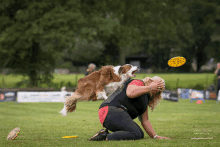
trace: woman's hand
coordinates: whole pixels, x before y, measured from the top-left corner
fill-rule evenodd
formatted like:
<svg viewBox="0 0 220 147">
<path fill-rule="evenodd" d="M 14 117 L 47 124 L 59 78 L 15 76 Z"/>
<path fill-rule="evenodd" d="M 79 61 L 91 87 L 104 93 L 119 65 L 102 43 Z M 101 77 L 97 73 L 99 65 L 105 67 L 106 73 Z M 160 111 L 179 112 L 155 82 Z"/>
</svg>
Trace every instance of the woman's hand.
<svg viewBox="0 0 220 147">
<path fill-rule="evenodd" d="M 156 82 L 152 82 L 149 86 L 151 86 L 151 90 L 153 91 L 157 90 L 161 91 L 165 89 L 165 84 L 161 81 L 154 81 Z"/>
<path fill-rule="evenodd" d="M 171 138 L 159 136 L 157 136 L 156 139 L 171 139 Z"/>
</svg>

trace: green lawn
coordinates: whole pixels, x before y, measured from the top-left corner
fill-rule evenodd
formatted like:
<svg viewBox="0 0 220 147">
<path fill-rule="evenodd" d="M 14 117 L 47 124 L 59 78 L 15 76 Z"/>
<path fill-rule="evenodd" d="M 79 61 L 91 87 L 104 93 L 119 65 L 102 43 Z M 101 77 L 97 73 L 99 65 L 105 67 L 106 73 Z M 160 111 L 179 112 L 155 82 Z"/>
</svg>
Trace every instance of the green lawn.
<svg viewBox="0 0 220 147">
<path fill-rule="evenodd" d="M 169 88 L 176 89 L 177 87 L 188 88 L 197 88 L 195 89 L 201 90 L 201 88 L 199 89 L 199 85 L 200 87 L 209 86 L 213 83 L 214 75 L 215 74 L 209 74 L 203 73 L 205 74 L 136 74 L 137 76 L 136 78 L 142 79 L 147 76 L 151 77 L 156 76 L 156 75 L 161 77 L 165 80 L 167 89 L 171 89 Z M 66 82 L 64 83 L 70 82 L 74 84 L 76 83 L 76 79 L 79 80 L 77 79 L 81 78 L 85 76 L 82 74 L 77 74 L 77 78 L 76 75 L 62 75 L 54 74 L 54 78 L 53 82 L 55 83 Z M 0 75 L 0 85 L 3 85 L 3 77 L 4 79 L 5 87 L 3 88 L 13 88 L 15 84 L 16 83 L 22 80 L 22 76 L 14 76 L 10 75 L 8 76 Z M 44 87 L 48 87 L 45 85 L 41 86 Z M 179 82 L 177 82 L 177 79 L 179 79 Z"/>
<path fill-rule="evenodd" d="M 121 146 L 128 147 L 132 146 L 143 147 L 150 146 L 148 147 L 157 146 L 169 147 L 173 146 L 180 147 L 186 146 L 197 147 L 215 147 L 220 146 L 220 104 L 217 104 L 216 101 L 205 101 L 205 103 L 198 105 L 194 102 L 190 104 L 190 100 L 183 100 L 181 98 L 179 102 L 162 101 L 154 112 L 149 112 L 149 118 L 154 129 L 158 135 L 170 137 L 173 139 L 171 140 L 158 140 L 152 139 L 145 133 L 144 139 L 135 141 L 111 141 L 91 142 L 87 140 L 102 128 L 102 127 L 98 119 L 98 108 L 102 101 L 98 101 L 78 102 L 76 112 L 70 113 L 65 117 L 63 117 L 58 113 L 63 107 L 63 103 L 24 103 L 4 102 L 0 103 L 0 147 L 12 147 L 16 146 L 29 147 L 45 147 L 49 146 L 58 147 L 67 147 L 71 146 L 78 147 L 82 146 L 86 147 L 95 146 L 97 147 L 102 146 L 117 147 Z M 5 140 L 8 134 L 14 127 L 20 127 L 21 131 L 15 140 Z M 79 138 L 65 139 L 60 138 L 67 135 L 78 135 Z M 194 140 L 190 138 L 213 138 L 214 139 Z M 140 125 L 138 119 L 134 120 Z M 208 133 L 210 134 L 203 134 Z"/>
</svg>

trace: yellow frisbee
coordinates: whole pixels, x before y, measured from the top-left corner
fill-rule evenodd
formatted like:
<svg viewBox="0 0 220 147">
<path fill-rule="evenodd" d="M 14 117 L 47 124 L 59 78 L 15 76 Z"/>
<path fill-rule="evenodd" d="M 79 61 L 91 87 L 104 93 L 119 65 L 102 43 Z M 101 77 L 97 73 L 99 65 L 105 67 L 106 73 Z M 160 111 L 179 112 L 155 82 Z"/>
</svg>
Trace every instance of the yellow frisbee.
<svg viewBox="0 0 220 147">
<path fill-rule="evenodd" d="M 79 136 L 63 136 L 65 137 L 61 137 L 64 138 L 75 138 Z"/>
<path fill-rule="evenodd" d="M 171 58 L 168 62 L 168 65 L 171 67 L 179 67 L 185 64 L 186 60 L 184 57 L 178 56 L 176 57 Z"/>
</svg>

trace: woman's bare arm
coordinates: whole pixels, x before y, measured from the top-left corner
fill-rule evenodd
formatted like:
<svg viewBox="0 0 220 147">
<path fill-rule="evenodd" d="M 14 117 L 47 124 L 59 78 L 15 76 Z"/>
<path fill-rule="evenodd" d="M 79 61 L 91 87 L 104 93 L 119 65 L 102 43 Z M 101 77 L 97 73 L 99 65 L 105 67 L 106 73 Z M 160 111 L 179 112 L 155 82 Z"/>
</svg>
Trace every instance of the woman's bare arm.
<svg viewBox="0 0 220 147">
<path fill-rule="evenodd" d="M 143 86 L 129 85 L 127 88 L 126 93 L 129 98 L 135 98 L 140 96 L 146 93 L 149 93 L 151 90 L 150 86 Z"/>
<path fill-rule="evenodd" d="M 155 138 L 153 137 L 157 134 L 156 133 L 153 128 L 148 118 L 148 107 L 147 109 L 142 115 L 138 117 L 143 127 L 147 133 L 151 138 Z M 156 139 L 171 139 L 167 137 L 157 136 Z"/>
<path fill-rule="evenodd" d="M 155 138 L 154 137 L 156 134 L 148 118 L 148 108 L 140 117 L 139 115 L 139 119 L 143 127 L 147 133 L 151 138 Z"/>
<path fill-rule="evenodd" d="M 159 82 L 153 82 L 148 86 L 144 86 L 128 85 L 128 86 L 126 90 L 126 93 L 129 98 L 135 98 L 147 93 L 148 93 L 152 90 L 158 90 L 162 91 L 162 89 L 164 89 L 165 86 L 163 82 L 161 81 Z M 160 87 L 161 89 L 157 89 Z"/>
</svg>

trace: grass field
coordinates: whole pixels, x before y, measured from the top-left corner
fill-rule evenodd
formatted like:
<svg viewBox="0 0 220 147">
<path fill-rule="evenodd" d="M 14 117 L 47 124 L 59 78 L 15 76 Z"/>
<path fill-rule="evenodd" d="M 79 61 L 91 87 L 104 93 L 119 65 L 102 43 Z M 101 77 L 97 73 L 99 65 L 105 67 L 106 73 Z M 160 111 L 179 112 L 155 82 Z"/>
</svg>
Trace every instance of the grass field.
<svg viewBox="0 0 220 147">
<path fill-rule="evenodd" d="M 206 73 L 202 74 L 136 74 L 138 79 L 142 79 L 147 76 L 151 77 L 156 76 L 156 75 L 161 77 L 165 80 L 167 89 L 171 89 L 173 90 L 177 88 L 177 87 L 186 88 L 192 88 L 200 90 L 202 90 L 202 88 L 206 86 L 210 86 L 213 82 L 214 78 L 214 74 L 209 74 Z M 8 75 L 10 76 L 0 75 L 0 85 L 4 86 L 3 81 L 3 77 L 4 79 L 5 86 L 1 88 L 13 88 L 15 84 L 16 83 L 22 80 L 22 76 L 16 76 Z M 74 84 L 76 83 L 76 79 L 79 80 L 77 79 L 81 78 L 85 76 L 82 74 L 77 74 L 77 78 L 76 75 L 62 75 L 54 74 L 54 78 L 53 82 L 55 83 L 59 83 L 63 81 L 63 82 L 67 83 L 69 81 Z M 45 85 L 41 86 L 44 87 L 48 87 Z M 177 82 L 178 80 L 179 78 L 179 82 Z"/>
<path fill-rule="evenodd" d="M 97 147 L 113 147 L 117 146 L 130 147 L 134 146 L 141 147 L 152 146 L 174 147 L 172 146 L 181 147 L 189 146 L 194 147 L 216 147 L 220 146 L 220 104 L 217 104 L 216 101 L 205 101 L 205 103 L 198 105 L 194 102 L 190 104 L 190 100 L 182 100 L 181 98 L 179 102 L 172 102 L 164 100 L 160 103 L 154 112 L 149 112 L 149 118 L 154 129 L 158 135 L 170 137 L 173 139 L 171 140 L 158 140 L 152 139 L 145 133 L 144 139 L 135 141 L 110 141 L 92 142 L 87 140 L 91 137 L 102 128 L 102 127 L 98 119 L 98 108 L 102 101 L 95 101 L 81 102 L 77 103 L 77 108 L 75 112 L 69 114 L 65 117 L 63 117 L 58 113 L 63 107 L 63 103 L 22 103 L 6 102 L 0 103 L 0 147 L 12 147 L 16 146 L 29 147 L 46 147 L 50 146 L 57 147 L 88 147 L 92 146 Z M 20 127 L 21 131 L 15 140 L 5 140 L 8 134 L 14 127 Z M 68 136 L 71 135 L 78 135 L 78 138 L 66 139 L 60 138 L 63 136 Z M 214 139 L 193 140 L 190 138 L 213 138 Z M 138 119 L 134 120 L 140 125 Z"/>
</svg>

